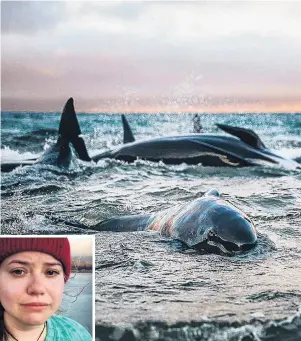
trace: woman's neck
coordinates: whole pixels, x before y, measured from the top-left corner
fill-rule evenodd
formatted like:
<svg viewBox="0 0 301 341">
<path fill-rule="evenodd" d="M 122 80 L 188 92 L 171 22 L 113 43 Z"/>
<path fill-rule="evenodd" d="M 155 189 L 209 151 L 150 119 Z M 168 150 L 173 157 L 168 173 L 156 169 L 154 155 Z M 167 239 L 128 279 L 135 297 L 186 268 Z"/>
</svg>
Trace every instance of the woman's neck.
<svg viewBox="0 0 301 341">
<path fill-rule="evenodd" d="M 16 338 L 19 341 L 37 341 L 37 340 L 41 341 L 45 340 L 46 334 L 46 327 L 44 330 L 42 334 L 42 331 L 45 325 L 45 323 L 36 325 L 30 325 L 23 323 L 23 322 L 16 319 L 10 315 L 5 312 L 4 313 L 4 322 L 5 328 L 9 334 L 7 335 L 9 339 L 10 340 L 15 341 Z"/>
</svg>

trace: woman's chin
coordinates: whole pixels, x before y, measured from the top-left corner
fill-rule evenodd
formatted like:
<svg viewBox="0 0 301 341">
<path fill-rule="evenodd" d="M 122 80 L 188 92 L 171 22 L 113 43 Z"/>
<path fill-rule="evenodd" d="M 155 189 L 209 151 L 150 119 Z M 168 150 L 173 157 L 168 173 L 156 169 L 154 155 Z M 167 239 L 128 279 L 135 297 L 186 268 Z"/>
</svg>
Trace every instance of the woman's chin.
<svg viewBox="0 0 301 341">
<path fill-rule="evenodd" d="M 48 315 L 42 314 L 29 314 L 25 317 L 21 317 L 23 318 L 21 320 L 23 324 L 31 326 L 40 325 L 44 324 L 51 315 L 47 314 Z"/>
</svg>

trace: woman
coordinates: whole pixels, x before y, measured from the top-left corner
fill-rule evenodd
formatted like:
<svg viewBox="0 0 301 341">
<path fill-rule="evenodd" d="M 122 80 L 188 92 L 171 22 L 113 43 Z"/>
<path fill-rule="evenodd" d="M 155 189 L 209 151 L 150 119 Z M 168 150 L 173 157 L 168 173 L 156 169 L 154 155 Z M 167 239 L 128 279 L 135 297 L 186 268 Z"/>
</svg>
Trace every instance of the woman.
<svg viewBox="0 0 301 341">
<path fill-rule="evenodd" d="M 0 341 L 92 341 L 91 337 L 84 327 L 75 321 L 63 316 L 54 315 L 61 303 L 65 284 L 69 278 L 71 270 L 71 258 L 69 239 L 60 237 L 44 238 L 27 238 L 1 237 L 0 242 Z"/>
</svg>

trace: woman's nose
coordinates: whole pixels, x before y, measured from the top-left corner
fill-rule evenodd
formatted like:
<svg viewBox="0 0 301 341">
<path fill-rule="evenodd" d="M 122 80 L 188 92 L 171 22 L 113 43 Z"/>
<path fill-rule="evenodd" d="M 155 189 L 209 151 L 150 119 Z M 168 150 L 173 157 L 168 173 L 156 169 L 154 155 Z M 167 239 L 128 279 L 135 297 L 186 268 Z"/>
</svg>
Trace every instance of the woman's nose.
<svg viewBox="0 0 301 341">
<path fill-rule="evenodd" d="M 28 285 L 28 294 L 33 295 L 41 295 L 45 293 L 45 287 L 43 277 L 40 275 L 35 274 L 31 276 L 30 281 Z"/>
</svg>

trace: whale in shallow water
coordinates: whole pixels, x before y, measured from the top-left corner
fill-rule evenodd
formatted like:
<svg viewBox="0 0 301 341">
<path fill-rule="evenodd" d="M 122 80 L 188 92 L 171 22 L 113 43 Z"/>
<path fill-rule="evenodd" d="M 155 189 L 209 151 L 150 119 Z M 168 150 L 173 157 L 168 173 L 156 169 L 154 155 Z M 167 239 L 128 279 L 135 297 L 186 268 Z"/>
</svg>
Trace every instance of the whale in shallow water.
<svg viewBox="0 0 301 341">
<path fill-rule="evenodd" d="M 301 169 L 300 164 L 293 160 L 287 159 L 267 149 L 257 134 L 251 130 L 222 124 L 216 124 L 219 128 L 236 137 L 204 134 L 195 134 L 179 136 L 160 137 L 142 141 L 135 141 L 133 134 L 125 116 L 122 116 L 122 120 L 124 129 L 124 145 L 116 149 L 93 156 L 92 159 L 97 162 L 99 159 L 108 158 L 120 160 L 128 162 L 133 162 L 138 159 L 147 160 L 155 162 L 163 161 L 166 164 L 201 164 L 204 166 L 218 166 L 239 167 L 265 165 L 269 166 L 274 165 L 280 165 L 288 169 Z"/>
<path fill-rule="evenodd" d="M 94 230 L 101 231 L 127 232 L 132 231 L 157 231 L 163 236 L 179 240 L 188 246 L 212 253 L 233 254 L 251 249 L 256 245 L 257 239 L 257 232 L 252 222 L 249 217 L 233 205 L 222 199 L 219 193 L 216 189 L 210 189 L 203 196 L 188 203 L 177 205 L 171 208 L 152 214 L 147 214 L 117 217 L 103 221 L 89 228 Z"/>
<path fill-rule="evenodd" d="M 67 168 L 70 166 L 73 155 L 71 145 L 75 151 L 78 158 L 85 161 L 89 161 L 91 160 L 88 154 L 84 141 L 80 136 L 81 132 L 75 111 L 73 98 L 69 98 L 65 105 L 61 116 L 58 133 L 58 138 L 55 144 L 48 149 L 37 159 L 31 159 L 6 162 L 1 162 L 1 172 L 9 172 L 19 166 L 33 165 L 38 164 L 47 164 Z"/>
</svg>

